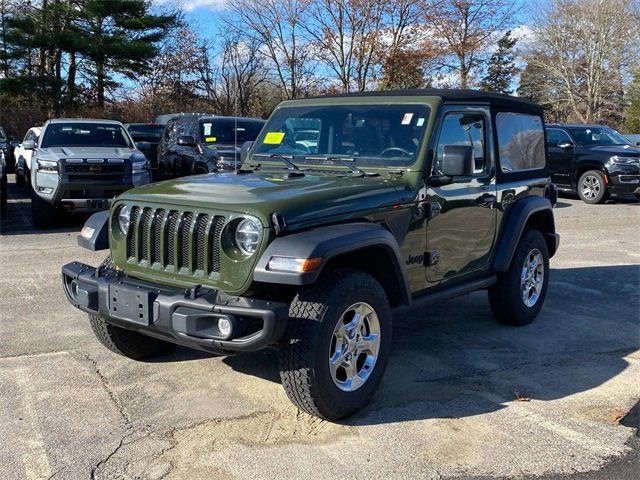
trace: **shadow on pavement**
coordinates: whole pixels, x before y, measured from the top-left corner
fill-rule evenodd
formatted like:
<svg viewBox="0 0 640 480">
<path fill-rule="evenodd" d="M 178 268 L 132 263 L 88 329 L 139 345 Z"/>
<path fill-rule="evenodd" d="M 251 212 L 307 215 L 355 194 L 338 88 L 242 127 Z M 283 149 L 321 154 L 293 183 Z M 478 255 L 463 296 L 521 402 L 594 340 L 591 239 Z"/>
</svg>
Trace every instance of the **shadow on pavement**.
<svg viewBox="0 0 640 480">
<path fill-rule="evenodd" d="M 533 324 L 520 328 L 501 325 L 493 319 L 484 291 L 394 317 L 394 347 L 384 379 L 370 405 L 362 412 L 346 420 L 347 424 L 375 424 L 431 418 L 457 418 L 482 414 L 504 408 L 502 403 L 521 398 L 554 400 L 592 389 L 616 376 L 628 366 L 624 356 L 638 349 L 638 321 L 640 265 L 553 269 L 546 303 L 540 316 Z M 225 358 L 224 362 L 236 371 L 279 383 L 277 351 L 265 351 Z"/>
</svg>

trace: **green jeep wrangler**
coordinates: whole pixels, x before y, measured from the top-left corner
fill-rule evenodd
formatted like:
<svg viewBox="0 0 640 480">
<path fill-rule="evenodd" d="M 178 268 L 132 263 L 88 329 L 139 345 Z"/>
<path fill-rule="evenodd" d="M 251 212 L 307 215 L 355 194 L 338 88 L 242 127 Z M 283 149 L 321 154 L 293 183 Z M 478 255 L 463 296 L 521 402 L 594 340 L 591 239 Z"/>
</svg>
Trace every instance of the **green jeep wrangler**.
<svg viewBox="0 0 640 480">
<path fill-rule="evenodd" d="M 301 410 L 325 419 L 338 420 L 366 406 L 382 379 L 391 349 L 393 309 L 405 306 L 419 307 L 485 288 L 496 319 L 513 326 L 533 322 L 542 307 L 549 281 L 549 261 L 559 246 L 552 210 L 558 195 L 547 173 L 543 112 L 539 106 L 508 96 L 471 91 L 423 90 L 341 95 L 282 102 L 252 145 L 243 145 L 242 166 L 237 171 L 194 176 L 135 188 L 117 197 L 109 211 L 91 216 L 78 238 L 80 246 L 95 250 L 110 248 L 110 257 L 97 268 L 74 261 L 62 267 L 63 287 L 70 303 L 88 314 L 94 334 L 108 349 L 136 360 L 164 353 L 175 344 L 226 355 L 272 347 L 279 349 L 281 381 L 291 401 Z"/>
</svg>

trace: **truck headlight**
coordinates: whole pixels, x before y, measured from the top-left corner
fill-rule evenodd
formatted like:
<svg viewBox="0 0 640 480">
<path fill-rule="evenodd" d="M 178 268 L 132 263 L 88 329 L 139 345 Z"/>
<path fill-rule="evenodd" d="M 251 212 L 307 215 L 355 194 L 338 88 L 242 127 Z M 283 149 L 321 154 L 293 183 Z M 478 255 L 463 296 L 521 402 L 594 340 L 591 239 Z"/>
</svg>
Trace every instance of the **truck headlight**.
<svg viewBox="0 0 640 480">
<path fill-rule="evenodd" d="M 253 255 L 256 251 L 260 242 L 262 226 L 258 219 L 251 217 L 247 217 L 238 223 L 235 234 L 235 242 L 237 247 L 244 255 L 248 256 Z"/>
<path fill-rule="evenodd" d="M 52 173 L 57 173 L 58 169 L 58 164 L 56 161 L 52 161 L 42 160 L 38 159 L 36 163 L 37 165 L 37 171 Z"/>
<path fill-rule="evenodd" d="M 616 156 L 612 156 L 611 159 L 612 163 L 624 165 L 636 165 L 640 164 L 640 157 L 628 157 Z"/>
<path fill-rule="evenodd" d="M 130 227 L 130 220 L 131 216 L 130 209 L 125 205 L 119 209 L 117 217 L 119 229 L 126 236 Z"/>
<path fill-rule="evenodd" d="M 149 171 L 149 164 L 148 160 L 144 160 L 142 161 L 136 161 L 132 163 L 132 174 L 137 174 L 144 173 Z"/>
</svg>

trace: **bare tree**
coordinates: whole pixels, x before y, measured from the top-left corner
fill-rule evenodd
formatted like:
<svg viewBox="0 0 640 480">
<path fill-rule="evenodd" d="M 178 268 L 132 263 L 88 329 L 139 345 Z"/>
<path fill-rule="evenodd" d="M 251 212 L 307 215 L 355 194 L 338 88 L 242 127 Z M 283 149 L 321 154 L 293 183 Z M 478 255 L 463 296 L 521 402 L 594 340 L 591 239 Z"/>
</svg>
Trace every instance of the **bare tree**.
<svg viewBox="0 0 640 480">
<path fill-rule="evenodd" d="M 432 28 L 436 38 L 441 43 L 442 51 L 442 67 L 446 70 L 457 73 L 460 88 L 468 88 L 471 83 L 473 73 L 481 66 L 486 59 L 489 47 L 504 30 L 512 26 L 517 3 L 510 0 L 427 0 L 428 8 L 425 15 L 427 24 Z"/>
<path fill-rule="evenodd" d="M 545 72 L 545 82 L 550 78 L 557 87 L 550 101 L 566 105 L 572 119 L 584 123 L 608 120 L 614 123 L 621 120 L 623 89 L 630 67 L 637 65 L 640 40 L 638 33 L 640 29 L 640 6 L 637 0 L 552 0 L 543 11 L 533 28 L 536 42 L 528 56 L 528 63 Z"/>
<path fill-rule="evenodd" d="M 342 91 L 348 92 L 354 89 L 361 91 L 366 90 L 378 60 L 381 44 L 381 23 L 385 4 L 385 0 L 316 0 L 310 9 L 311 14 L 305 28 L 315 47 L 315 53 L 319 60 L 336 76 Z"/>
<path fill-rule="evenodd" d="M 309 0 L 292 0 L 288 1 L 274 0 L 229 0 L 229 10 L 230 14 L 226 20 L 228 27 L 240 35 L 252 37 L 253 41 L 261 44 L 260 52 L 268 59 L 274 68 L 276 78 L 282 89 L 285 98 L 297 98 L 304 95 L 309 86 L 311 76 L 309 67 L 310 53 L 310 46 L 301 40 L 302 22 L 307 12 Z"/>
</svg>

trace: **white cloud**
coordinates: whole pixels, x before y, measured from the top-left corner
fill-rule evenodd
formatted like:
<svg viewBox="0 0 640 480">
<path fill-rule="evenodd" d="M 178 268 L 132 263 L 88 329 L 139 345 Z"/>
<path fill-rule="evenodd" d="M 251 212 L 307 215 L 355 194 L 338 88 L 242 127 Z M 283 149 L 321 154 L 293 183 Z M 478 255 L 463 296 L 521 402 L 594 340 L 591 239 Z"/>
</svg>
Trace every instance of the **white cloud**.
<svg viewBox="0 0 640 480">
<path fill-rule="evenodd" d="M 221 10 L 225 8 L 226 4 L 226 0 L 153 0 L 155 4 L 163 6 L 178 7 L 188 12 L 198 9 Z"/>
</svg>

